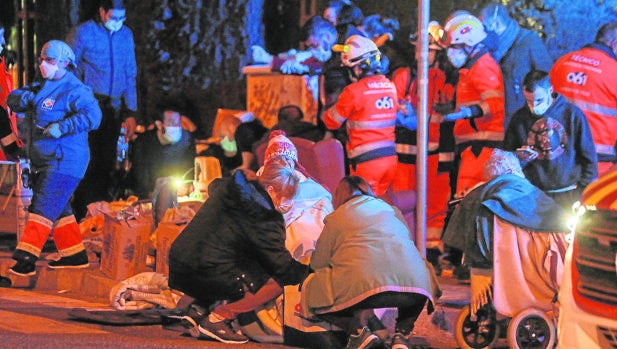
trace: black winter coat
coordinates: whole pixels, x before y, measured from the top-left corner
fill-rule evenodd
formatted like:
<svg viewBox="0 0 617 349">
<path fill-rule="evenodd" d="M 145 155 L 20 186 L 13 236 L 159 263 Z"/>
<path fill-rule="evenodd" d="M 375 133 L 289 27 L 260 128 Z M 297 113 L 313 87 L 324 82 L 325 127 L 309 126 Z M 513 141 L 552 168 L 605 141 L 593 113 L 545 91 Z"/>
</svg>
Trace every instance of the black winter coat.
<svg viewBox="0 0 617 349">
<path fill-rule="evenodd" d="M 209 187 L 209 197 L 193 219 L 174 241 L 169 251 L 169 287 L 182 291 L 203 303 L 211 303 L 217 300 L 234 300 L 242 298 L 246 289 L 253 293 L 263 286 L 268 279 L 273 278 L 280 286 L 300 283 L 306 275 L 307 267 L 293 259 L 285 246 L 285 229 L 283 217 L 275 209 L 270 197 L 259 183 L 247 180 L 242 171 L 236 171 L 232 176 L 213 181 Z"/>
</svg>

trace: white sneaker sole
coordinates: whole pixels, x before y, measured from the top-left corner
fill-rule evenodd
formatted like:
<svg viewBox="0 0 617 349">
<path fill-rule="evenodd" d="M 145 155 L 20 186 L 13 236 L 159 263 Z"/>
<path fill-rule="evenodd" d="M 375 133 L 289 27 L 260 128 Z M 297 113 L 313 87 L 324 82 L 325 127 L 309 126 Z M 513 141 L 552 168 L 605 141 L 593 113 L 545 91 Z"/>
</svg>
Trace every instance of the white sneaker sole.
<svg viewBox="0 0 617 349">
<path fill-rule="evenodd" d="M 198 329 L 200 333 L 204 335 L 217 340 L 223 343 L 228 344 L 243 344 L 248 342 L 248 338 L 244 340 L 227 340 L 220 337 L 204 328 L 198 325 Z"/>
<path fill-rule="evenodd" d="M 53 266 L 48 264 L 48 268 L 53 269 L 82 269 L 89 268 L 90 264 L 88 262 L 87 264 L 77 265 L 69 265 Z"/>
<path fill-rule="evenodd" d="M 27 277 L 36 275 L 36 270 L 29 273 L 21 273 L 17 272 L 12 269 L 8 269 L 8 272 L 14 275 L 20 276 L 23 277 Z"/>
</svg>

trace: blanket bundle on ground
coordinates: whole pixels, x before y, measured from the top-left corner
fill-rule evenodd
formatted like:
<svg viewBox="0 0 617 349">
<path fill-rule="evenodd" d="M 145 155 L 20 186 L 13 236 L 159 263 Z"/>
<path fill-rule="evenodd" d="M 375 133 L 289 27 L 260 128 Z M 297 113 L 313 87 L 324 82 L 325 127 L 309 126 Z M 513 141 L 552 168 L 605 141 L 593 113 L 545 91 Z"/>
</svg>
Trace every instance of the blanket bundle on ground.
<svg viewBox="0 0 617 349">
<path fill-rule="evenodd" d="M 175 308 L 178 301 L 182 295 L 181 292 L 170 289 L 168 285 L 168 280 L 166 276 L 162 274 L 153 272 L 144 272 L 131 277 L 121 282 L 113 287 L 110 292 L 110 302 L 112 307 L 118 310 L 135 310 L 148 309 L 160 307 L 170 309 Z"/>
</svg>

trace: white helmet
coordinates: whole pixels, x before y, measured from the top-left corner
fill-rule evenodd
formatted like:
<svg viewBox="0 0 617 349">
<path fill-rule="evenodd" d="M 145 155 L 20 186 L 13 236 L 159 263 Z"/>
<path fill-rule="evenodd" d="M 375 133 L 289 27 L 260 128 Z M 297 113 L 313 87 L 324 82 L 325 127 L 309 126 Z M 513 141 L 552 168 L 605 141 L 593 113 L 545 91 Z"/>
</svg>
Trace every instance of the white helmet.
<svg viewBox="0 0 617 349">
<path fill-rule="evenodd" d="M 464 44 L 470 46 L 474 46 L 482 41 L 486 36 L 482 22 L 476 17 L 466 11 L 456 11 L 449 16 L 446 22 L 445 28 L 446 36 L 445 44 L 449 46 L 457 44 Z"/>
<path fill-rule="evenodd" d="M 344 45 L 336 45 L 333 47 L 333 51 L 341 52 L 341 59 L 343 64 L 348 67 L 353 67 L 361 63 L 364 60 L 374 58 L 379 61 L 381 54 L 377 46 L 371 39 L 358 35 L 352 35 L 346 40 Z"/>
</svg>

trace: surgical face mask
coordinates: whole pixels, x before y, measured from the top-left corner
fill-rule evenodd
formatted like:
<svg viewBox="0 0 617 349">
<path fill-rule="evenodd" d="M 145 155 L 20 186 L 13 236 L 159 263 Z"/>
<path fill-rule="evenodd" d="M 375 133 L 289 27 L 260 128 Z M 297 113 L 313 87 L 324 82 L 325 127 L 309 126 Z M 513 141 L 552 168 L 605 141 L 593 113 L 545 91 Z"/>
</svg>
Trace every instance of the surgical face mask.
<svg viewBox="0 0 617 349">
<path fill-rule="evenodd" d="M 449 60 L 455 68 L 461 68 L 466 62 L 468 57 L 463 48 L 448 48 L 447 53 L 448 58 Z"/>
<path fill-rule="evenodd" d="M 316 47 L 318 48 L 311 48 L 311 52 L 314 58 L 315 57 L 318 61 L 322 62 L 325 62 L 329 60 L 332 56 L 332 52 L 329 50 L 325 49 L 321 47 Z"/>
<path fill-rule="evenodd" d="M 277 212 L 278 212 L 284 215 L 286 213 L 290 211 L 293 205 L 293 201 L 291 200 L 287 200 L 278 204 L 276 208 Z"/>
<path fill-rule="evenodd" d="M 550 104 L 551 106 L 550 99 L 547 100 L 537 105 L 534 105 L 532 112 L 536 115 L 540 116 L 544 115 L 550 106 Z"/>
<path fill-rule="evenodd" d="M 51 64 L 46 61 L 47 60 L 42 60 L 42 61 L 39 66 L 40 71 L 44 79 L 51 79 L 55 75 L 58 70 L 58 65 L 56 64 Z"/>
<path fill-rule="evenodd" d="M 117 31 L 120 30 L 123 24 L 123 21 L 122 21 L 110 19 L 103 25 L 112 33 Z"/>
<path fill-rule="evenodd" d="M 552 89 L 537 88 L 533 93 L 524 92 L 527 102 L 529 108 L 532 113 L 538 116 L 543 116 L 552 104 Z"/>
<path fill-rule="evenodd" d="M 234 154 L 237 153 L 237 145 L 235 140 L 232 141 L 227 138 L 227 136 L 226 136 L 221 140 L 221 144 L 220 144 L 222 148 L 226 153 L 230 153 Z"/>
<path fill-rule="evenodd" d="M 169 126 L 165 127 L 165 132 L 162 136 L 170 143 L 176 143 L 180 140 L 182 133 L 182 128 L 178 126 Z"/>
</svg>

